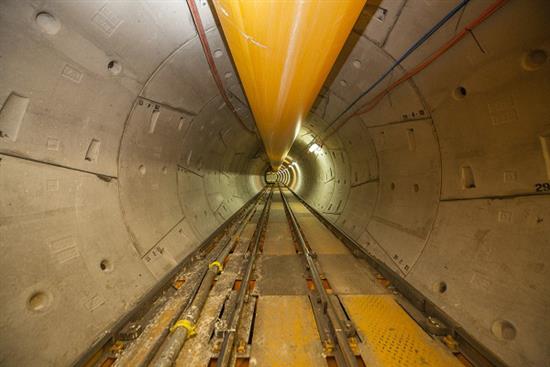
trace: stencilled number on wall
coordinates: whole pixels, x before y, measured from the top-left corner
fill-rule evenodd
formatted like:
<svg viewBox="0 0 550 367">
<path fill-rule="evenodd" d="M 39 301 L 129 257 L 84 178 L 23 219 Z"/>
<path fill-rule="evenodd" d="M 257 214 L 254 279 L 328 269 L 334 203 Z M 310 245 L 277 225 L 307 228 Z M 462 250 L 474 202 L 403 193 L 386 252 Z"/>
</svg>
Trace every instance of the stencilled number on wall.
<svg viewBox="0 0 550 367">
<path fill-rule="evenodd" d="M 544 183 L 537 183 L 535 184 L 536 192 L 545 192 L 550 191 L 550 182 L 546 182 Z"/>
</svg>

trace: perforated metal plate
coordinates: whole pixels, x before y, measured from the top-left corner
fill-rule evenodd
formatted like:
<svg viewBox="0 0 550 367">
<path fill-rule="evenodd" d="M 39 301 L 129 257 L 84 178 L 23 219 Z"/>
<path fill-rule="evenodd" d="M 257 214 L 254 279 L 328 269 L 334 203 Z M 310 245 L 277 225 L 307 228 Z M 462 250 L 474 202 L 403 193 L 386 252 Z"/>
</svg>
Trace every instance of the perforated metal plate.
<svg viewBox="0 0 550 367">
<path fill-rule="evenodd" d="M 378 366 L 399 367 L 433 366 L 442 367 L 464 367 L 461 363 L 447 350 L 423 331 L 395 301 L 392 295 L 348 295 L 341 297 L 348 313 L 355 324 L 363 340 L 363 347 L 361 352 L 368 365 Z"/>
</svg>

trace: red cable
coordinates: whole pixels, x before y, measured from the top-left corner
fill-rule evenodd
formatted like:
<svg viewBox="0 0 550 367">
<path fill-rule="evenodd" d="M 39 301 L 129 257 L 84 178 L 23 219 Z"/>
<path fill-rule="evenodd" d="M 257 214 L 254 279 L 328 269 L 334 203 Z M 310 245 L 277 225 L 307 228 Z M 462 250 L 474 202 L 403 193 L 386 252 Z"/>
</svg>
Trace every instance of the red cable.
<svg viewBox="0 0 550 367">
<path fill-rule="evenodd" d="M 509 0 L 497 0 L 487 8 L 474 20 L 467 25 L 457 34 L 449 40 L 441 47 L 422 62 L 409 71 L 402 77 L 395 81 L 369 101 L 362 105 L 359 109 L 344 120 L 329 134 L 324 137 L 323 140 L 331 136 L 343 126 L 348 121 L 352 118 L 371 111 L 383 98 L 399 85 L 413 77 L 432 63 L 445 53 L 463 38 L 471 31 L 486 20 L 505 4 Z"/>
<path fill-rule="evenodd" d="M 187 0 L 187 3 L 190 9 L 193 20 L 195 24 L 202 47 L 210 69 L 218 89 L 224 101 L 230 110 L 232 111 L 236 118 L 247 131 L 254 134 L 254 130 L 250 129 L 239 116 L 236 110 L 230 101 L 225 90 L 223 83 L 220 77 L 211 52 L 202 21 L 194 0 Z"/>
</svg>

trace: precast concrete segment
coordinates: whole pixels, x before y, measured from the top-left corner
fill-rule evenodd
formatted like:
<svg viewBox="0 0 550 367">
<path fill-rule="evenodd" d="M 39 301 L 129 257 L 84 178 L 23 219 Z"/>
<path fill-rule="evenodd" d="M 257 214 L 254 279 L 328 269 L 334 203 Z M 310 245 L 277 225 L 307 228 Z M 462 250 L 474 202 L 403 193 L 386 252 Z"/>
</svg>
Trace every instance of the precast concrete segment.
<svg viewBox="0 0 550 367">
<path fill-rule="evenodd" d="M 299 131 L 302 123 L 309 111 L 364 4 L 366 0 L 321 1 L 317 0 L 299 2 L 271 0 L 250 2 L 246 1 L 214 0 L 214 5 L 250 104 L 269 159 L 274 170 L 279 170 Z"/>
<path fill-rule="evenodd" d="M 0 99 L 1 160 L 0 241 L 3 252 L 0 276 L 7 286 L 0 290 L 1 316 L 0 361 L 17 366 L 69 365 L 96 340 L 102 340 L 146 296 L 215 229 L 260 189 L 266 167 L 253 136 L 244 133 L 216 89 L 185 1 L 52 1 L 4 0 L 0 2 Z M 549 198 L 550 162 L 549 102 L 550 88 L 549 0 L 511 1 L 428 67 L 387 94 L 380 85 L 371 94 L 386 93 L 368 112 L 352 119 L 327 140 L 320 154 L 308 153 L 307 144 L 331 121 L 398 59 L 409 47 L 459 1 L 416 1 L 392 0 L 365 7 L 305 123 L 291 155 L 301 164 L 294 190 L 367 251 L 401 276 L 490 351 L 510 366 L 535 367 L 550 361 L 550 293 Z M 400 80 L 480 15 L 490 1 L 474 0 L 395 70 L 389 83 Z M 245 103 L 236 105 L 242 117 L 251 115 L 207 1 L 197 1 L 218 68 L 229 93 Z M 334 290 L 348 289 L 326 263 L 321 265 Z"/>
<path fill-rule="evenodd" d="M 235 117 L 241 124 L 246 131 L 254 133 L 241 119 L 235 108 L 229 98 L 227 94 L 213 58 L 213 57 L 200 14 L 195 1 L 193 0 L 188 0 L 187 2 L 201 42 L 204 52 L 206 58 L 215 82 L 222 97 L 226 105 L 233 113 Z"/>
<path fill-rule="evenodd" d="M 384 1 L 383 9 L 363 13 L 331 77 L 315 104 L 306 137 L 298 140 L 290 154 L 300 158 L 301 180 L 294 190 L 331 223 L 344 232 L 371 255 L 393 270 L 455 321 L 490 354 L 510 366 L 539 366 L 550 360 L 549 319 L 549 262 L 548 191 L 541 191 L 550 178 L 544 144 L 548 131 L 550 76 L 548 25 L 550 2 L 542 0 L 527 2 L 510 1 L 423 71 L 396 87 L 369 111 L 352 119 L 326 141 L 326 148 L 343 150 L 346 160 L 325 150 L 320 154 L 308 154 L 305 148 L 311 137 L 323 135 L 322 120 L 332 121 L 363 92 L 436 22 L 459 2 L 396 1 Z M 401 79 L 478 17 L 494 1 L 470 1 L 467 7 L 401 64 L 403 70 L 394 70 L 390 83 Z M 389 85 L 380 85 L 371 92 L 373 97 Z M 529 65 L 536 55 L 541 56 L 533 69 Z M 501 335 L 503 324 L 509 333 L 508 340 Z"/>
</svg>

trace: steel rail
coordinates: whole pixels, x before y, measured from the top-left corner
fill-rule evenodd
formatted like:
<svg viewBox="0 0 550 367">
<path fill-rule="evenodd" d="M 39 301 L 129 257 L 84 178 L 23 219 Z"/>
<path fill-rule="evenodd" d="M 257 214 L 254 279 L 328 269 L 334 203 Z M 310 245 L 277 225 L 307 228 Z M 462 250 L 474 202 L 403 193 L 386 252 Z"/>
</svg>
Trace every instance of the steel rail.
<svg viewBox="0 0 550 367">
<path fill-rule="evenodd" d="M 226 367 L 230 365 L 236 334 L 239 326 L 243 307 L 245 303 L 246 297 L 249 292 L 248 287 L 249 282 L 257 255 L 261 239 L 262 233 L 266 227 L 268 215 L 271 205 L 271 198 L 273 194 L 273 189 L 272 187 L 255 231 L 252 248 L 248 252 L 248 259 L 246 264 L 245 271 L 237 297 L 236 304 L 228 320 L 228 326 L 224 334 L 220 352 L 216 363 L 217 367 Z"/>
<path fill-rule="evenodd" d="M 211 244 L 219 242 L 225 238 L 229 229 L 233 226 L 235 222 L 239 222 L 240 219 L 250 206 L 257 202 L 263 193 L 259 192 L 249 200 L 236 212 L 227 219 L 223 224 L 204 240 L 201 243 L 191 254 L 181 261 L 171 270 L 149 291 L 139 300 L 134 308 L 119 319 L 106 331 L 102 337 L 98 339 L 70 365 L 74 367 L 79 367 L 88 366 L 90 362 L 94 357 L 109 341 L 116 340 L 118 334 L 123 327 L 133 320 L 139 320 L 139 316 L 159 297 L 162 292 L 171 286 L 171 280 L 187 265 L 191 262 L 191 259 L 204 252 L 210 252 Z"/>
<path fill-rule="evenodd" d="M 279 188 L 280 194 L 292 228 L 297 241 L 302 249 L 303 253 L 308 265 L 313 281 L 324 311 L 328 317 L 329 325 L 336 340 L 336 343 L 342 355 L 346 367 L 358 367 L 357 360 L 349 345 L 347 331 L 346 327 L 338 316 L 336 308 L 323 285 L 319 270 L 315 260 L 316 255 L 309 247 L 306 242 L 296 218 L 287 200 L 280 187 Z"/>
<path fill-rule="evenodd" d="M 456 338 L 459 343 L 459 349 L 466 357 L 471 362 L 476 366 L 508 367 L 501 359 L 471 335 L 460 325 L 445 312 L 429 300 L 418 290 L 380 260 L 375 258 L 369 254 L 367 250 L 341 229 L 328 220 L 314 208 L 305 201 L 305 199 L 288 187 L 286 188 L 329 230 L 349 249 L 354 256 L 363 259 L 393 285 L 406 300 L 425 317 L 434 316 L 450 328 L 450 335 Z M 421 322 L 419 324 L 428 333 L 430 333 Z"/>
<path fill-rule="evenodd" d="M 199 290 L 209 269 L 205 267 L 202 271 L 199 280 L 193 289 L 189 298 L 185 303 L 179 312 L 176 313 L 174 318 L 171 319 L 167 327 L 164 328 L 160 336 L 155 342 L 142 361 L 135 366 L 137 367 L 144 367 L 149 365 L 165 341 L 167 336 L 169 335 L 170 326 L 174 324 L 181 317 L 183 313 L 192 303 L 196 297 Z M 244 224 L 247 223 L 255 212 L 256 205 L 262 195 L 260 195 L 255 203 L 250 205 L 241 216 L 239 220 L 240 224 L 239 226 L 235 226 L 229 234 L 224 237 L 219 251 L 217 251 L 216 255 L 211 257 L 211 259 L 215 259 L 219 257 L 223 249 L 229 244 L 235 242 L 235 236 L 241 233 L 244 228 Z"/>
<path fill-rule="evenodd" d="M 162 347 L 159 358 L 154 362 L 154 367 L 171 367 L 186 341 L 194 332 L 194 328 L 200 316 L 208 297 L 216 276 L 221 272 L 223 263 L 238 240 L 240 234 L 249 220 L 243 220 L 230 238 L 226 242 L 222 248 L 209 264 L 208 268 L 192 301 L 189 306 L 180 314 L 180 318 L 170 328 L 172 333 L 168 335 L 166 341 Z M 245 219 L 252 217 L 248 215 Z M 181 315 L 185 316 L 182 319 Z"/>
</svg>

